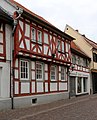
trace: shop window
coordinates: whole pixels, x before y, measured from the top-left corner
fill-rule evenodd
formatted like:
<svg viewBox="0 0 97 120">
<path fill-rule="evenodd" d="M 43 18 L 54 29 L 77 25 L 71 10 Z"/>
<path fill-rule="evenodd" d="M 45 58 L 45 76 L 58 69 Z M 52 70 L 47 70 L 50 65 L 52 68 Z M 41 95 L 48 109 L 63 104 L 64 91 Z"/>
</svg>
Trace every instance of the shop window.
<svg viewBox="0 0 97 120">
<path fill-rule="evenodd" d="M 83 92 L 87 92 L 87 78 L 84 77 L 83 80 Z"/>
<path fill-rule="evenodd" d="M 77 93 L 81 93 L 82 92 L 81 88 L 82 90 L 82 83 L 81 82 L 82 78 L 80 77 L 78 77 L 77 86 Z"/>
</svg>

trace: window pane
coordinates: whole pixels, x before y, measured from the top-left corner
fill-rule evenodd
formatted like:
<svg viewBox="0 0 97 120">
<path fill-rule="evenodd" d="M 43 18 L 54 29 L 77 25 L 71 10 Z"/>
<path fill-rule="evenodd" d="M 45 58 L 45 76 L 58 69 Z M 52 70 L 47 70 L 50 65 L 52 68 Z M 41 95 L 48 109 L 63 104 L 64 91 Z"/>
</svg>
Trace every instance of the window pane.
<svg viewBox="0 0 97 120">
<path fill-rule="evenodd" d="M 81 82 L 81 77 L 78 77 L 77 89 L 77 93 L 81 93 L 82 91 L 81 92 L 82 87 Z"/>
<path fill-rule="evenodd" d="M 51 80 L 56 80 L 56 67 L 55 66 L 51 66 Z"/>
<path fill-rule="evenodd" d="M 48 34 L 46 33 L 44 33 L 44 43 L 48 44 Z"/>
<path fill-rule="evenodd" d="M 36 65 L 36 79 L 40 79 L 43 80 L 43 67 L 42 63 L 37 62 Z"/>
<path fill-rule="evenodd" d="M 36 41 L 36 31 L 33 27 L 32 30 L 32 41 Z"/>
<path fill-rule="evenodd" d="M 42 43 L 42 32 L 40 31 L 38 31 L 38 42 L 41 43 Z"/>
<path fill-rule="evenodd" d="M 83 91 L 86 92 L 87 92 L 87 78 L 83 78 Z"/>
<path fill-rule="evenodd" d="M 21 60 L 20 65 L 20 71 L 21 69 L 20 73 L 21 71 L 20 75 L 23 80 L 28 79 L 29 79 L 28 76 L 29 78 L 28 73 L 29 75 L 28 71 L 29 73 L 28 68 L 29 70 L 28 66 L 28 62 L 26 61 Z"/>
<path fill-rule="evenodd" d="M 64 42 L 62 42 L 62 52 L 64 52 Z"/>
</svg>

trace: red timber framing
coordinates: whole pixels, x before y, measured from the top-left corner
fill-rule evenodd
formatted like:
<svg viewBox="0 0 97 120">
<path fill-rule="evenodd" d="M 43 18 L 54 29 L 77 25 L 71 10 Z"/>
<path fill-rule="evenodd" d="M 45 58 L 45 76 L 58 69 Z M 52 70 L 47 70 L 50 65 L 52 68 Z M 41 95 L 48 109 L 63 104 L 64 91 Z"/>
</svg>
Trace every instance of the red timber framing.
<svg viewBox="0 0 97 120">
<path fill-rule="evenodd" d="M 15 34 L 14 41 L 14 65 L 13 65 L 15 73 L 14 76 L 14 96 L 23 96 L 37 94 L 43 94 L 57 92 L 63 92 L 68 91 L 68 66 L 70 66 L 71 62 L 71 53 L 70 48 L 71 38 L 70 40 L 59 34 L 56 34 L 56 33 L 52 31 L 47 29 L 40 25 L 35 23 L 35 22 L 25 19 L 21 17 L 18 23 Z M 27 61 L 22 64 L 25 64 L 27 67 L 23 68 L 27 71 L 29 71 L 29 78 L 28 78 L 25 80 L 21 80 L 21 62 L 22 60 Z M 39 66 L 41 67 L 42 66 L 41 70 L 40 70 L 43 75 L 41 78 L 42 79 L 36 79 L 41 76 L 41 74 L 37 76 L 36 74 L 38 70 L 37 69 L 37 62 L 41 63 L 40 64 Z M 65 76 L 64 80 L 61 80 L 61 68 L 63 65 L 65 70 L 66 70 L 64 75 Z M 51 73 L 51 66 L 55 66 L 55 73 L 53 72 Z M 51 81 L 51 74 L 54 74 L 57 76 L 52 75 L 52 78 L 55 77 L 55 79 Z M 26 68 L 28 67 L 29 65 L 29 68 Z"/>
<path fill-rule="evenodd" d="M 1 22 L 0 25 L 0 62 L 5 62 L 6 58 L 6 49 L 5 36 L 5 24 Z"/>
</svg>

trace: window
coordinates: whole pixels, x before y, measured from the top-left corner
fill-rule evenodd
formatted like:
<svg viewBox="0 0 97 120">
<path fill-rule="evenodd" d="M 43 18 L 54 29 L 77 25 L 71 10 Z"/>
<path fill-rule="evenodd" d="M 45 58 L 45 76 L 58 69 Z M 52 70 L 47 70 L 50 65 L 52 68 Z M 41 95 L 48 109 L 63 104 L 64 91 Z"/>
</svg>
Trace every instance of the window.
<svg viewBox="0 0 97 120">
<path fill-rule="evenodd" d="M 68 43 L 66 43 L 66 52 L 69 52 L 70 46 L 70 44 Z"/>
<path fill-rule="evenodd" d="M 43 64 L 40 62 L 36 62 L 36 79 L 39 80 L 43 80 Z"/>
<path fill-rule="evenodd" d="M 84 77 L 83 80 L 83 92 L 87 92 L 87 78 Z"/>
<path fill-rule="evenodd" d="M 62 42 L 62 52 L 64 52 L 64 42 Z"/>
<path fill-rule="evenodd" d="M 24 60 L 21 60 L 20 63 L 20 76 L 21 80 L 29 80 L 29 62 Z"/>
<path fill-rule="evenodd" d="M 59 52 L 61 49 L 61 42 L 62 41 L 58 40 L 58 43 L 57 48 Z"/>
<path fill-rule="evenodd" d="M 93 61 L 96 62 L 97 62 L 97 54 L 95 53 L 93 53 Z"/>
<path fill-rule="evenodd" d="M 76 56 L 72 54 L 72 63 L 75 64 L 76 64 Z"/>
<path fill-rule="evenodd" d="M 56 80 L 56 66 L 51 66 L 51 80 Z"/>
<path fill-rule="evenodd" d="M 3 31 L 3 25 L 4 24 L 0 23 L 0 31 Z"/>
<path fill-rule="evenodd" d="M 46 33 L 44 33 L 44 43 L 48 44 L 49 43 L 48 40 L 48 34 Z"/>
<path fill-rule="evenodd" d="M 42 32 L 40 31 L 38 31 L 38 43 L 42 43 Z"/>
<path fill-rule="evenodd" d="M 65 67 L 61 67 L 61 80 L 65 80 L 66 78 L 66 71 Z"/>
<path fill-rule="evenodd" d="M 77 88 L 77 93 L 81 93 L 82 91 L 82 82 L 81 84 L 82 78 L 80 77 L 78 77 Z"/>
<path fill-rule="evenodd" d="M 32 41 L 35 41 L 36 43 L 36 29 L 32 28 Z"/>
</svg>

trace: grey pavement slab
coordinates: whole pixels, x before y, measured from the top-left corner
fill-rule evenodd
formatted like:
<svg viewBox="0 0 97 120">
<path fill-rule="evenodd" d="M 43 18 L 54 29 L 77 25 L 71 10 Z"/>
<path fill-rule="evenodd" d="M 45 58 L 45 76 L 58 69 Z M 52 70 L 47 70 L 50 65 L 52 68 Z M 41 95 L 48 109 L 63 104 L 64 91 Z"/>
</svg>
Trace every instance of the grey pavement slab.
<svg viewBox="0 0 97 120">
<path fill-rule="evenodd" d="M 0 113 L 0 120 L 97 120 L 97 95 L 95 94 L 96 95 L 91 95 L 81 96 L 79 97 L 66 100 L 62 100 L 46 104 L 39 105 L 23 108 L 16 109 L 12 110 L 2 111 Z"/>
</svg>

